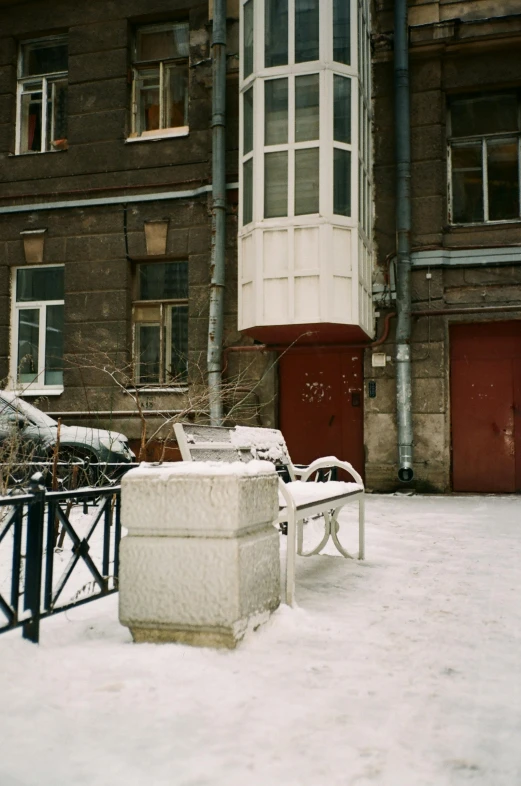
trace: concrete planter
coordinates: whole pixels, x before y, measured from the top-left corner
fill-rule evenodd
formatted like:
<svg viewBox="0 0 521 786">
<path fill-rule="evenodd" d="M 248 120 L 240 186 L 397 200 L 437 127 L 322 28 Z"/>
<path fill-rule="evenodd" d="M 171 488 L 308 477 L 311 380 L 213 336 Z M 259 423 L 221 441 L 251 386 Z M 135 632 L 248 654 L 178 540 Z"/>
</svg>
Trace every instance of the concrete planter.
<svg viewBox="0 0 521 786">
<path fill-rule="evenodd" d="M 278 513 L 277 476 L 271 464 L 262 461 L 245 464 L 221 464 L 177 462 L 159 466 L 145 465 L 128 473 L 122 481 L 122 521 L 129 534 L 121 541 L 120 562 L 120 621 L 130 629 L 136 642 L 179 642 L 201 646 L 235 647 L 249 627 L 259 624 L 280 604 L 279 534 L 272 524 Z"/>
</svg>

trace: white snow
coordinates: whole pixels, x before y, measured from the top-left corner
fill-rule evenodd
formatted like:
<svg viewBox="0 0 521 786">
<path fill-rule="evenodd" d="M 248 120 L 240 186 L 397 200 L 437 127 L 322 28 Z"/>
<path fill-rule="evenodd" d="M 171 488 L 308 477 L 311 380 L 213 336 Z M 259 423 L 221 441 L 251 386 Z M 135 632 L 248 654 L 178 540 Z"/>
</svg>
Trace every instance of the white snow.
<svg viewBox="0 0 521 786">
<path fill-rule="evenodd" d="M 363 490 L 363 485 L 351 482 L 334 481 L 322 482 L 314 482 L 295 481 L 284 484 L 297 505 L 301 505 L 318 501 L 343 494 Z M 286 501 L 279 490 L 279 505 L 285 507 Z"/>
<path fill-rule="evenodd" d="M 235 426 L 234 429 L 230 429 L 230 434 L 231 444 L 240 449 L 250 449 L 254 458 L 269 460 L 273 462 L 279 462 L 283 464 L 287 464 L 289 459 L 285 442 L 281 432 L 275 429 Z"/>
<path fill-rule="evenodd" d="M 367 560 L 363 563 L 330 556 L 297 560 L 297 608 L 281 607 L 268 624 L 251 633 L 236 652 L 199 650 L 177 645 L 134 645 L 117 620 L 117 595 L 41 622 L 41 646 L 22 641 L 19 630 L 0 636 L 0 786 L 413 786 L 519 786 L 521 782 L 521 501 L 515 497 L 423 497 L 367 496 Z M 348 506 L 341 514 L 343 534 L 356 543 L 356 506 Z M 310 523 L 308 537 L 313 537 L 316 522 Z"/>
<path fill-rule="evenodd" d="M 179 461 L 175 462 L 151 463 L 143 462 L 137 467 L 130 470 L 125 475 L 123 480 L 128 477 L 143 477 L 148 476 L 152 473 L 165 479 L 172 476 L 178 477 L 188 475 L 207 475 L 250 476 L 262 474 L 275 474 L 275 468 L 271 462 L 260 460 L 253 460 L 248 462 L 219 462 L 213 461 L 183 462 Z"/>
</svg>

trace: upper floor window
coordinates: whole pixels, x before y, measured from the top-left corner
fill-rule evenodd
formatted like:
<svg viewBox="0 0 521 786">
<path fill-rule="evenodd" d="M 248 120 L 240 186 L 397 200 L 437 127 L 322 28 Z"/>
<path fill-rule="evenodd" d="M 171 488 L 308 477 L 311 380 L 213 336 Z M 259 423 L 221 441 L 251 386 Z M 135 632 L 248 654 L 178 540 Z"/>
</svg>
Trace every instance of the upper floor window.
<svg viewBox="0 0 521 786">
<path fill-rule="evenodd" d="M 148 25 L 137 29 L 134 42 L 133 63 L 133 79 L 132 138 L 160 137 L 188 133 L 189 29 L 187 23 L 170 23 L 159 25 Z"/>
<path fill-rule="evenodd" d="M 184 261 L 156 262 L 138 264 L 136 283 L 136 297 L 133 308 L 134 326 L 134 362 L 136 383 L 153 385 L 186 383 L 187 372 L 188 334 L 188 263 Z"/>
<path fill-rule="evenodd" d="M 12 367 L 12 376 L 18 384 L 28 388 L 44 390 L 63 387 L 63 331 L 64 309 L 64 268 L 60 266 L 19 267 L 14 273 L 13 313 L 11 329 L 12 345 L 11 349 Z"/>
<path fill-rule="evenodd" d="M 19 63 L 16 153 L 43 152 L 67 149 L 67 88 L 68 66 L 68 47 L 66 35 L 26 42 L 21 45 Z"/>
<path fill-rule="evenodd" d="M 520 211 L 519 150 L 521 135 L 519 93 L 515 91 L 506 91 L 495 94 L 481 94 L 453 99 L 450 104 L 449 121 L 450 219 L 453 224 L 481 223 L 520 220 Z"/>
</svg>

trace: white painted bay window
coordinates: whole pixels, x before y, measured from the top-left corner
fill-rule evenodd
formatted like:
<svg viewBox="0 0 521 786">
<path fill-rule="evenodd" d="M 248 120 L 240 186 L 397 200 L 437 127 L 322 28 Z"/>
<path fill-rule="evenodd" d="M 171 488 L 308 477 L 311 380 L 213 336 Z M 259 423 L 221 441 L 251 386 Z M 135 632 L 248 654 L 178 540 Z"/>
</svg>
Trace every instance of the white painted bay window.
<svg viewBox="0 0 521 786">
<path fill-rule="evenodd" d="M 369 6 L 365 0 L 241 0 L 241 146 L 239 254 L 242 280 L 239 322 L 242 330 L 254 325 L 304 324 L 325 321 L 360 324 L 366 332 L 372 330 L 371 283 L 372 269 L 372 155 L 370 137 L 371 111 Z"/>
<path fill-rule="evenodd" d="M 130 139 L 159 138 L 165 136 L 174 136 L 188 133 L 189 31 L 188 23 L 178 22 L 160 25 L 146 25 L 137 29 L 134 41 L 133 62 L 133 85 L 132 130 Z"/>
<path fill-rule="evenodd" d="M 185 383 L 187 375 L 188 335 L 188 263 L 184 261 L 139 263 L 137 267 L 136 288 L 136 298 L 133 305 L 134 333 L 134 353 L 135 383 L 142 385 L 163 385 Z"/>
<path fill-rule="evenodd" d="M 63 389 L 63 332 L 64 310 L 64 268 L 60 266 L 21 267 L 14 270 L 13 285 L 11 366 L 12 378 L 23 391 L 49 391 Z"/>
<path fill-rule="evenodd" d="M 67 136 L 68 45 L 65 35 L 21 43 L 18 72 L 17 124 L 16 154 L 37 153 L 64 150 L 68 147 Z"/>
</svg>

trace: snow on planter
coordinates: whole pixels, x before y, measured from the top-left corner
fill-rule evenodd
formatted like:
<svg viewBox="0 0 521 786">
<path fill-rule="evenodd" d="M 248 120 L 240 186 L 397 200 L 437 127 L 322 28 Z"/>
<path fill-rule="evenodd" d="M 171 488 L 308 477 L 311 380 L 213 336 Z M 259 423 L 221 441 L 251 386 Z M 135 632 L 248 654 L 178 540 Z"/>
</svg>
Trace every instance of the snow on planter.
<svg viewBox="0 0 521 786">
<path fill-rule="evenodd" d="M 126 474 L 122 482 L 122 522 L 129 532 L 120 545 L 120 621 L 130 629 L 135 641 L 162 642 L 174 641 L 201 646 L 235 647 L 249 627 L 259 625 L 280 603 L 279 540 L 277 531 L 272 525 L 278 514 L 278 480 L 273 465 L 264 461 L 253 461 L 248 463 L 184 462 L 142 465 Z"/>
</svg>

